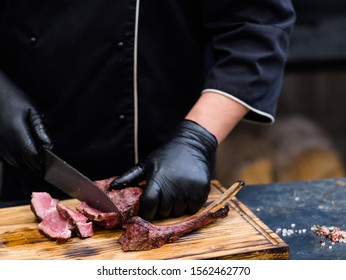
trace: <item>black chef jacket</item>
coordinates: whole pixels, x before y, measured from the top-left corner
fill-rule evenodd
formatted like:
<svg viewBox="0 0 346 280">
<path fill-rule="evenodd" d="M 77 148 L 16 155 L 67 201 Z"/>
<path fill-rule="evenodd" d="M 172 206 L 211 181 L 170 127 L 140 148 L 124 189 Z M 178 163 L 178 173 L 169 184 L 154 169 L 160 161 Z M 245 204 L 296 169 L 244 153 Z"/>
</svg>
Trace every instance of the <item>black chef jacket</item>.
<svg viewBox="0 0 346 280">
<path fill-rule="evenodd" d="M 184 117 L 203 91 L 210 90 L 229 97 L 243 104 L 251 110 L 245 118 L 257 122 L 273 122 L 282 80 L 288 45 L 288 39 L 294 20 L 294 11 L 289 0 L 124 0 L 38 0 L 34 1 L 16 0 L 1 0 L 0 5 L 0 69 L 31 98 L 43 114 L 57 154 L 92 179 L 101 179 L 120 174 L 148 153 L 164 142 L 179 121 Z M 41 179 L 34 180 L 31 172 L 15 169 L 6 165 L 2 199 L 27 198 L 33 190 L 38 191 L 44 187 Z M 206 55 L 206 45 L 213 55 Z M 206 62 L 213 61 L 209 68 Z"/>
</svg>

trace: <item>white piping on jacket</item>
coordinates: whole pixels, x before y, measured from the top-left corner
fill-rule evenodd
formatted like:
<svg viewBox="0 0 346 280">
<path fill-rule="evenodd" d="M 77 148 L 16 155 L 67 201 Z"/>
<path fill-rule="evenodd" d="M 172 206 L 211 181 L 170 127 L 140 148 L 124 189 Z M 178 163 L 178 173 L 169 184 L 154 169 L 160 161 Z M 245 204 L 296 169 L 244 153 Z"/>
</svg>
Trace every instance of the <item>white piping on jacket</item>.
<svg viewBox="0 0 346 280">
<path fill-rule="evenodd" d="M 270 123 L 274 123 L 275 121 L 274 117 L 271 115 L 267 113 L 254 108 L 236 97 L 233 96 L 228 93 L 215 89 L 204 89 L 202 92 L 202 94 L 206 92 L 212 92 L 220 94 L 225 96 L 241 104 L 250 110 L 258 114 L 267 117 L 269 120 L 270 118 Z M 259 122 L 247 120 L 245 121 L 257 123 Z"/>
<path fill-rule="evenodd" d="M 135 25 L 134 44 L 134 64 L 133 68 L 134 68 L 133 72 L 134 92 L 134 159 L 135 163 L 137 163 L 139 159 L 138 150 L 138 97 L 137 70 L 137 65 L 138 37 L 138 30 L 139 14 L 140 0 L 137 0 L 136 3 Z"/>
</svg>

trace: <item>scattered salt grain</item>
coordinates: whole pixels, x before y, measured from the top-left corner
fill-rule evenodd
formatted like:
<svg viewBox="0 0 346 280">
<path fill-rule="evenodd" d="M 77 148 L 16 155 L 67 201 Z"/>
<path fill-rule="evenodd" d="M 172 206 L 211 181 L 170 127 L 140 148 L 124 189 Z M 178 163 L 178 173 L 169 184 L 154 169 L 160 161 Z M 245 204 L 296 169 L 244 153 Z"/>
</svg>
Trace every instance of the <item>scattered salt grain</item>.
<svg viewBox="0 0 346 280">
<path fill-rule="evenodd" d="M 289 228 L 279 228 L 281 227 L 276 228 L 275 232 L 276 234 L 280 234 L 285 237 L 288 236 L 294 236 L 298 235 L 305 234 L 307 230 L 305 228 L 303 229 L 294 229 L 296 228 L 296 224 L 294 223 L 292 223 Z"/>
<path fill-rule="evenodd" d="M 325 244 L 327 243 L 323 242 L 322 241 L 321 246 L 325 246 Z"/>
<path fill-rule="evenodd" d="M 332 249 L 332 246 L 327 247 L 330 249 Z"/>
<path fill-rule="evenodd" d="M 301 199 L 299 197 L 295 197 L 294 199 L 295 201 L 299 201 Z"/>
<path fill-rule="evenodd" d="M 338 186 L 342 186 L 342 187 L 346 186 L 346 182 L 339 180 L 337 181 L 336 182 L 337 187 Z"/>
</svg>

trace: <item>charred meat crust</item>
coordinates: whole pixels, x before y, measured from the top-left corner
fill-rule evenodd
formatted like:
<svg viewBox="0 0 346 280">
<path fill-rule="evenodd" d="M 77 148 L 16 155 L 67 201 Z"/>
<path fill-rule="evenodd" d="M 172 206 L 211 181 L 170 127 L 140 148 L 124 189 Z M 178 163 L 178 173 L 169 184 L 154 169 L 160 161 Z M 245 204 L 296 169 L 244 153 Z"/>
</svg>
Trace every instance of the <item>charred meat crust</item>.
<svg viewBox="0 0 346 280">
<path fill-rule="evenodd" d="M 218 219 L 226 217 L 229 211 L 229 207 L 227 205 L 215 212 L 207 212 L 201 213 L 201 215 L 173 225 L 155 225 L 137 216 L 130 218 L 124 225 L 122 234 L 119 239 L 119 242 L 123 251 L 136 251 L 149 250 L 158 248 L 167 243 L 171 243 L 176 241 L 183 235 L 210 223 Z"/>
</svg>

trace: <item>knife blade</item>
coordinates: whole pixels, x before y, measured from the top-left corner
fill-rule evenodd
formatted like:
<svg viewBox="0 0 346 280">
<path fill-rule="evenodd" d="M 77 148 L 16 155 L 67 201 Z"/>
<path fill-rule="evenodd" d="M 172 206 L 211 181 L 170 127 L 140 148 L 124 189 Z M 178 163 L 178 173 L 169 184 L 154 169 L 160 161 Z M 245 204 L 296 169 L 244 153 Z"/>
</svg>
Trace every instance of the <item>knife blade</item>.
<svg viewBox="0 0 346 280">
<path fill-rule="evenodd" d="M 107 193 L 95 185 L 92 181 L 49 150 L 45 149 L 45 172 L 44 179 L 70 196 L 86 203 L 92 207 L 103 212 L 115 212 L 123 217 L 123 215 L 107 194 Z"/>
</svg>

